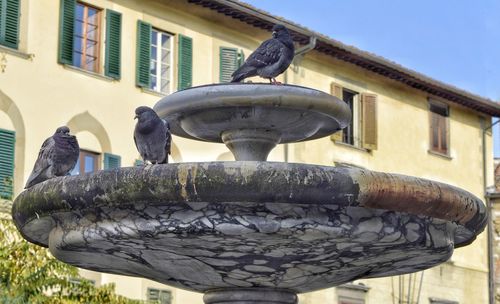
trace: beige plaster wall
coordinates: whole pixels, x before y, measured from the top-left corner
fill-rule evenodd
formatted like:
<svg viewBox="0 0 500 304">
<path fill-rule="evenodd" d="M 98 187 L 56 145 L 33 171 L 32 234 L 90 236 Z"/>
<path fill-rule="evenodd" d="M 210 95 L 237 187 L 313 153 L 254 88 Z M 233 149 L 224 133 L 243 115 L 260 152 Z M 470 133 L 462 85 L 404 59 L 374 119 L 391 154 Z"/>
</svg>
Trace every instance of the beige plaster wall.
<svg viewBox="0 0 500 304">
<path fill-rule="evenodd" d="M 144 20 L 163 30 L 192 37 L 194 43 L 193 86 L 219 82 L 219 46 L 242 48 L 246 56 L 264 39 L 268 37 L 268 33 L 225 19 L 216 23 L 191 15 L 200 8 L 183 7 L 176 1 L 89 0 L 85 2 L 106 9 L 112 9 L 123 13 L 122 62 L 122 79 L 118 81 L 58 64 L 57 55 L 59 20 L 59 0 L 24 0 L 22 10 L 20 53 L 16 54 L 8 53 L 6 72 L 0 74 L 0 128 L 14 129 L 18 135 L 16 145 L 15 193 L 19 193 L 32 168 L 43 140 L 54 132 L 57 127 L 66 124 L 77 134 L 83 148 L 122 156 L 122 166 L 131 166 L 138 157 L 132 136 L 134 126 L 133 111 L 139 105 L 153 106 L 161 97 L 157 94 L 146 92 L 135 86 L 136 24 L 138 19 Z M 332 165 L 336 162 L 347 162 L 375 170 L 419 176 L 452 184 L 470 191 L 479 197 L 483 196 L 481 131 L 479 113 L 450 104 L 450 159 L 429 153 L 429 114 L 427 108 L 427 95 L 353 66 L 322 55 L 309 54 L 295 67 L 287 71 L 286 79 L 290 83 L 306 86 L 329 92 L 332 81 L 356 91 L 378 94 L 378 149 L 371 152 L 333 143 L 329 138 L 289 145 L 289 161 L 328 165 Z M 487 298 L 486 236 L 483 232 L 472 245 L 456 251 L 450 262 L 425 272 L 422 297 L 434 296 L 458 301 L 462 303 L 484 303 Z M 85 272 L 99 284 L 115 282 L 118 293 L 134 298 L 144 298 L 148 287 L 159 287 L 172 290 L 175 303 L 202 303 L 200 295 L 168 287 L 143 279 Z M 174 136 L 173 161 L 207 161 L 232 159 L 224 145 L 198 142 Z M 368 303 L 392 303 L 391 278 L 363 280 L 370 288 L 367 294 Z M 335 289 L 301 295 L 301 303 L 336 303 Z M 284 161 L 284 147 L 280 146 L 271 153 L 269 160 Z M 492 137 L 487 135 L 488 168 L 492 168 Z M 488 172 L 488 181 L 492 181 L 492 172 Z M 285 81 L 284 74 L 278 80 Z M 255 77 L 254 81 L 264 81 Z"/>
</svg>

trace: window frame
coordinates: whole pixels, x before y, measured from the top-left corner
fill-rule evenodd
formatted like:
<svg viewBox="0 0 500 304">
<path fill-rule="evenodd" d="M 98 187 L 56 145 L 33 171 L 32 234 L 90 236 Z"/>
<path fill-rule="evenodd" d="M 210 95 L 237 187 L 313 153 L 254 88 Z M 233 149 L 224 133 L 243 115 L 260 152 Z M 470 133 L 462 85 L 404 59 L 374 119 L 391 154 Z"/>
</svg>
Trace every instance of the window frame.
<svg viewBox="0 0 500 304">
<path fill-rule="evenodd" d="M 433 99 L 429 98 L 428 106 L 429 118 L 429 152 L 449 157 L 450 155 L 450 109 L 449 105 L 443 102 Z M 446 114 L 444 115 L 432 110 L 433 106 L 434 107 L 439 108 Z M 434 146 L 435 132 L 435 124 L 439 128 L 436 130 L 437 138 L 437 147 Z M 446 145 L 446 149 L 442 148 Z M 444 127 L 444 130 L 440 129 Z"/>
<path fill-rule="evenodd" d="M 83 149 L 80 149 L 80 151 L 78 159 L 77 164 L 79 167 L 78 172 L 80 173 L 74 175 L 80 175 L 88 173 L 95 172 L 101 169 L 100 166 L 101 162 L 102 154 L 97 152 L 92 151 Z M 85 166 L 84 159 L 85 161 L 85 156 L 92 156 L 94 159 L 94 170 L 90 172 L 85 172 Z M 73 175 L 73 169 L 72 168 L 71 173 Z M 76 169 L 76 164 L 75 167 Z"/>
<path fill-rule="evenodd" d="M 356 147 L 362 147 L 362 143 L 361 112 L 361 93 L 346 87 L 342 87 L 342 99 L 345 103 L 349 105 L 348 101 L 345 100 L 346 96 L 346 92 L 353 95 L 352 102 L 352 112 L 351 123 L 347 127 L 342 130 L 342 143 Z M 349 141 L 349 132 L 352 132 L 352 142 Z"/>
<path fill-rule="evenodd" d="M 152 53 L 154 42 L 151 36 L 151 42 L 149 47 L 150 53 L 150 61 L 149 65 L 150 83 L 148 89 L 161 94 L 171 94 L 174 89 L 173 85 L 174 77 L 174 49 L 175 47 L 174 42 L 175 38 L 175 34 L 160 29 L 152 26 L 151 29 L 151 35 L 152 37 L 154 32 L 157 32 L 157 39 L 155 47 L 157 48 L 157 54 L 156 58 L 153 58 Z M 168 74 L 169 77 L 168 92 L 162 92 L 162 83 L 158 84 L 158 79 L 162 80 L 161 69 L 163 62 L 157 59 L 162 59 L 161 52 L 163 48 L 161 45 L 161 38 L 163 34 L 169 36 L 169 67 L 170 70 Z M 153 60 L 157 61 L 156 62 L 156 68 L 157 72 L 155 76 L 151 73 Z M 153 89 L 153 77 L 157 78 L 156 79 L 157 89 Z"/>
<path fill-rule="evenodd" d="M 153 288 L 149 287 L 147 288 L 146 301 L 149 303 L 168 304 L 172 304 L 173 301 L 172 300 L 173 298 L 172 291 L 167 289 Z M 170 295 L 169 302 L 167 303 L 161 303 L 161 295 L 162 293 L 166 293 Z M 158 299 L 151 299 L 150 296 L 152 291 L 158 291 Z"/>
<path fill-rule="evenodd" d="M 102 74 L 103 70 L 101 65 L 102 61 L 102 52 L 103 38 L 102 36 L 105 31 L 103 31 L 103 15 L 104 9 L 95 6 L 82 1 L 76 1 L 75 8 L 74 24 L 73 39 L 73 59 L 72 66 L 79 68 L 92 73 Z M 88 69 L 85 59 L 88 57 L 88 54 L 84 51 L 88 40 L 87 35 L 87 25 L 86 21 L 88 17 L 88 9 L 90 8 L 95 9 L 97 13 L 96 12 L 97 28 L 97 32 L 96 36 L 98 39 L 95 47 L 96 49 L 94 53 L 96 55 L 96 59 L 93 65 L 95 69 Z M 82 37 L 78 37 L 76 31 L 78 19 L 77 14 L 77 9 L 79 5 L 84 6 L 84 19 L 82 23 L 83 35 Z M 77 51 L 75 47 L 77 39 L 80 39 L 82 42 L 82 48 Z M 77 56 L 80 57 L 80 65 L 76 65 L 75 59 Z"/>
</svg>

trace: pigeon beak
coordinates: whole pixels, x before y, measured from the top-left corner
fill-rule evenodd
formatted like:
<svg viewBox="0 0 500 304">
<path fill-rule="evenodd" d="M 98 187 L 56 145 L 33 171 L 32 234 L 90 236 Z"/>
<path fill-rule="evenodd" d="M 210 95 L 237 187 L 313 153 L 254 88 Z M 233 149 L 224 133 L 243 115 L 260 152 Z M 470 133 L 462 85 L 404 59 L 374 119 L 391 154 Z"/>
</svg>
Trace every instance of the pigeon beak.
<svg viewBox="0 0 500 304">
<path fill-rule="evenodd" d="M 138 114 L 137 116 L 136 114 L 134 117 L 134 120 L 139 118 Z"/>
</svg>

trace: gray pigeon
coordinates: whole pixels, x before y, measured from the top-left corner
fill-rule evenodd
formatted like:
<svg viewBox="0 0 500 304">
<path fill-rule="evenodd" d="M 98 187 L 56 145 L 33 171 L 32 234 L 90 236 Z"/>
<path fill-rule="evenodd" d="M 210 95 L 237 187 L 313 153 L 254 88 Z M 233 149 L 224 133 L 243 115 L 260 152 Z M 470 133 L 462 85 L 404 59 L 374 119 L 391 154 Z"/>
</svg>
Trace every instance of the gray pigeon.
<svg viewBox="0 0 500 304">
<path fill-rule="evenodd" d="M 169 125 L 167 121 L 160 119 L 154 110 L 146 106 L 141 106 L 135 109 L 136 116 L 135 117 L 138 121 L 135 127 L 134 134 L 134 140 L 137 148 L 144 162 L 149 161 L 153 164 L 159 164 L 168 163 L 168 156 L 171 152 L 171 137 Z"/>
<path fill-rule="evenodd" d="M 42 145 L 37 159 L 35 163 L 34 168 L 26 184 L 25 188 L 29 188 L 36 184 L 55 177 L 67 175 L 74 167 L 79 157 L 79 146 L 76 137 L 69 134 L 70 131 L 68 127 L 62 126 L 57 129 L 53 136 L 46 139 Z"/>
<path fill-rule="evenodd" d="M 242 66 L 233 73 L 231 82 L 239 82 L 248 77 L 258 76 L 269 79 L 272 84 L 279 84 L 275 78 L 286 70 L 292 62 L 294 55 L 294 48 L 293 41 L 286 27 L 280 24 L 278 24 L 273 27 L 272 38 L 263 42 L 248 58 Z"/>
</svg>

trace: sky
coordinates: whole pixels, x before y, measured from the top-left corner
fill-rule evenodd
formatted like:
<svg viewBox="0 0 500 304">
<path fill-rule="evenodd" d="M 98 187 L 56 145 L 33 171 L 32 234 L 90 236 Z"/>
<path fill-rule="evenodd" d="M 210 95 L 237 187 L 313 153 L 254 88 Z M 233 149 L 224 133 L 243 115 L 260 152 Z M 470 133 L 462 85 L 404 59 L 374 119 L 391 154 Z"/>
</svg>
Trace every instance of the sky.
<svg viewBox="0 0 500 304">
<path fill-rule="evenodd" d="M 500 0 L 480 0 L 476 1 L 464 0 L 422 0 L 416 1 L 392 0 L 242 0 L 256 7 L 295 22 L 347 44 L 378 55 L 433 78 L 495 101 L 500 101 Z M 500 133 L 500 122 L 495 128 L 495 156 L 500 156 Z"/>
</svg>

